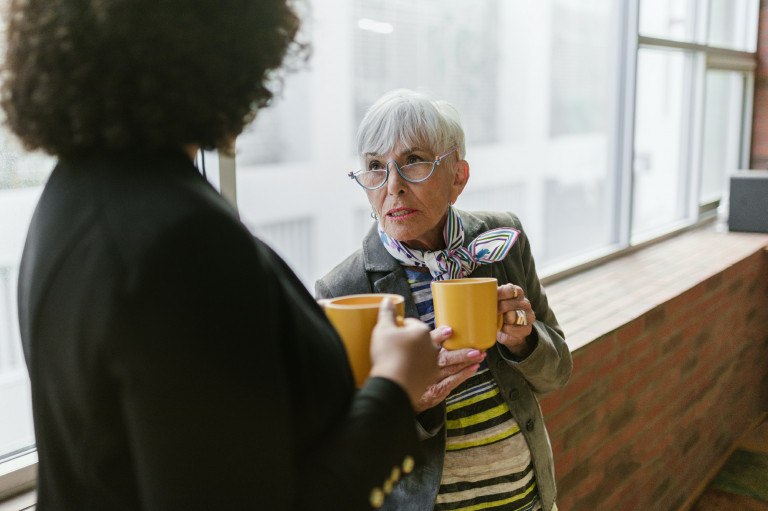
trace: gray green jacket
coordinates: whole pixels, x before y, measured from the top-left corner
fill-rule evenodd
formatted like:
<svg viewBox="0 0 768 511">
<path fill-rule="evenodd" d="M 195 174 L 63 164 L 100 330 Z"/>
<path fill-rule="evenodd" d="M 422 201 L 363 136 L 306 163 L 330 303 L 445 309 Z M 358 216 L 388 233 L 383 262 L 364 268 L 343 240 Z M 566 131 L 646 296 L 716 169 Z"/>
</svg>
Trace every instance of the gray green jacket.
<svg viewBox="0 0 768 511">
<path fill-rule="evenodd" d="M 564 340 L 564 335 L 551 309 L 537 275 L 528 240 L 517 217 L 511 213 L 459 211 L 465 230 L 465 247 L 482 232 L 499 227 L 513 227 L 522 233 L 504 261 L 477 267 L 470 277 L 496 277 L 501 285 L 510 282 L 522 287 L 536 315 L 532 334 L 538 339 L 534 351 L 523 360 L 518 360 L 500 343 L 487 351 L 487 362 L 490 370 L 500 389 L 530 448 L 539 493 L 544 510 L 551 510 L 555 502 L 556 492 L 552 451 L 539 405 L 534 393 L 546 393 L 563 387 L 569 379 L 572 368 L 571 354 Z M 418 318 L 418 314 L 403 267 L 384 249 L 375 226 L 364 237 L 363 246 L 316 283 L 316 294 L 319 299 L 343 295 L 375 292 L 400 294 L 405 297 L 405 316 Z M 418 422 L 426 461 L 400 482 L 386 500 L 383 509 L 403 511 L 424 511 L 432 509 L 440 484 L 445 448 L 445 402 L 419 415 Z"/>
</svg>

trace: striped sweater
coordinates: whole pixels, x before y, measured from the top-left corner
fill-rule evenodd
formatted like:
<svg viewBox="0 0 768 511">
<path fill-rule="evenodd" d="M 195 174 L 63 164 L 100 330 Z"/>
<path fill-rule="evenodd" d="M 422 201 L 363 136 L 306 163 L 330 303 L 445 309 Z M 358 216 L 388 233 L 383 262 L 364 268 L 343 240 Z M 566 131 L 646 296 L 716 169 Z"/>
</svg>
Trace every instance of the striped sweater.
<svg viewBox="0 0 768 511">
<path fill-rule="evenodd" d="M 502 397 L 487 365 L 483 362 L 475 374 L 452 391 L 446 400 L 446 414 L 447 442 L 442 478 L 434 510 L 439 511 L 472 511 L 476 510 L 533 511 L 541 509 L 528 446 L 520 429 Z M 431 274 L 405 268 L 421 320 L 434 328 L 434 312 L 430 285 Z"/>
</svg>

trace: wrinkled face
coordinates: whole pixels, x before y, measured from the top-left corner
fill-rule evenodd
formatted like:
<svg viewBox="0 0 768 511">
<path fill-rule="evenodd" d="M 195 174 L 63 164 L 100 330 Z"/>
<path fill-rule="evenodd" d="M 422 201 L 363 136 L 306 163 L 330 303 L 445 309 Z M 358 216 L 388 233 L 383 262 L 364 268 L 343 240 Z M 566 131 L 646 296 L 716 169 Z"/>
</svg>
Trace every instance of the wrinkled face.
<svg viewBox="0 0 768 511">
<path fill-rule="evenodd" d="M 366 191 L 370 203 L 379 220 L 383 229 L 390 237 L 405 243 L 408 247 L 421 250 L 435 250 L 445 248 L 442 232 L 448 212 L 449 203 L 454 202 L 464 188 L 468 175 L 468 166 L 465 160 L 457 160 L 456 152 L 441 160 L 428 180 L 417 183 L 408 182 L 402 178 L 392 164 L 387 181 L 381 188 Z M 431 162 L 438 156 L 431 148 L 420 146 L 406 147 L 397 147 L 384 155 L 366 154 L 364 164 L 366 169 L 384 168 L 388 161 L 395 161 L 400 166 L 422 161 Z"/>
</svg>

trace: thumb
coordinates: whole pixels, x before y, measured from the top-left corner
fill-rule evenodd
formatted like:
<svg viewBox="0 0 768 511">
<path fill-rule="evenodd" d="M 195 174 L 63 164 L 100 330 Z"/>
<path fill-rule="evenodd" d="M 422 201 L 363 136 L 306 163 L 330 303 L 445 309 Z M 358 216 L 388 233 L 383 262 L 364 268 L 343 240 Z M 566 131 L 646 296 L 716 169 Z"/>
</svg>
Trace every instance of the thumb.
<svg viewBox="0 0 768 511">
<path fill-rule="evenodd" d="M 390 298 L 384 298 L 381 302 L 379 308 L 378 320 L 377 325 L 388 326 L 396 326 L 396 312 L 394 304 Z"/>
</svg>

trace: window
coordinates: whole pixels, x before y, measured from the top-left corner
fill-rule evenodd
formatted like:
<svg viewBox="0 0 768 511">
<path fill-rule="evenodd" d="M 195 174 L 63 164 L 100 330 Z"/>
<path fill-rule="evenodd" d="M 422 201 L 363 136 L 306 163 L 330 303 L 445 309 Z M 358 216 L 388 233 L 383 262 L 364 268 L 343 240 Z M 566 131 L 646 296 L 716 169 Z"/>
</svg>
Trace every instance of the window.
<svg viewBox="0 0 768 511">
<path fill-rule="evenodd" d="M 619 89 L 618 63 L 620 2 L 614 0 L 526 2 L 438 0 L 421 1 L 364 0 L 341 2 L 331 8 L 320 2 L 313 3 L 311 34 L 314 54 L 308 70 L 287 78 L 284 96 L 275 101 L 275 110 L 257 121 L 253 133 L 283 114 L 288 126 L 297 126 L 295 132 L 269 128 L 269 144 L 250 133 L 239 139 L 236 157 L 238 205 L 247 224 L 282 253 L 308 286 L 361 245 L 361 238 L 373 222 L 364 193 L 345 177 L 358 163 L 354 155 L 354 133 L 367 108 L 386 91 L 401 87 L 425 90 L 458 106 L 467 136 L 467 157 L 472 171 L 469 185 L 456 204 L 459 208 L 508 210 L 517 213 L 524 222 L 540 265 L 562 265 L 619 243 L 613 214 L 618 190 L 613 168 Z M 264 146 L 285 148 L 292 144 L 302 151 L 285 150 L 278 159 L 252 158 Z M 290 237 L 304 239 L 304 244 L 280 239 L 281 223 Z M 302 250 L 309 250 L 314 257 L 303 256 Z"/>
<path fill-rule="evenodd" d="M 710 0 L 710 6 L 708 30 L 708 44 L 712 46 L 754 52 L 757 44 L 757 19 L 756 12 L 759 8 L 759 0 Z"/>
<path fill-rule="evenodd" d="M 17 460 L 34 448 L 34 439 L 29 382 L 19 336 L 16 294 L 16 283 L 26 230 L 43 183 L 52 167 L 51 160 L 42 156 L 26 154 L 16 145 L 6 130 L 0 128 L 0 411 L 0 496 L 6 489 L 2 475 L 7 467 L 17 464 Z M 14 484 L 18 484 L 18 475 L 14 480 Z"/>
<path fill-rule="evenodd" d="M 315 51 L 307 70 L 288 76 L 283 93 L 238 142 L 236 163 L 238 203 L 245 222 L 282 254 L 311 289 L 313 282 L 354 250 L 373 221 L 364 195 L 344 175 L 358 165 L 353 153 L 354 132 L 367 107 L 383 93 L 397 87 L 421 89 L 457 105 L 465 127 L 471 180 L 456 205 L 461 208 L 510 210 L 522 217 L 540 270 L 545 276 L 699 221 L 699 206 L 716 203 L 722 197 L 727 169 L 741 166 L 748 140 L 744 121 L 752 116 L 747 92 L 756 58 L 745 50 L 756 47 L 757 1 L 640 0 L 636 2 L 559 0 L 525 3 L 485 0 L 469 4 L 462 1 L 340 0 L 333 5 L 314 1 L 308 35 Z M 718 75 L 737 72 L 743 85 L 729 85 L 728 112 L 715 113 L 725 99 Z M 715 114 L 742 129 L 722 131 Z"/>
<path fill-rule="evenodd" d="M 686 203 L 687 153 L 690 131 L 690 83 L 692 71 L 692 55 L 685 52 L 642 48 L 638 51 L 633 178 L 633 230 L 636 235 L 649 232 L 684 219 L 687 212 Z"/>
<path fill-rule="evenodd" d="M 695 222 L 715 208 L 726 193 L 729 173 L 748 165 L 749 125 L 751 118 L 751 88 L 756 60 L 752 52 L 756 47 L 758 1 L 752 0 L 694 2 L 690 0 L 640 0 L 634 117 L 634 139 L 631 232 L 631 242 L 637 243 Z"/>
<path fill-rule="evenodd" d="M 709 70 L 706 77 L 705 100 L 701 168 L 701 182 L 698 196 L 700 205 L 704 206 L 720 200 L 724 190 L 727 189 L 729 173 L 747 166 L 747 159 L 742 153 L 742 138 L 744 138 L 743 113 L 747 77 L 744 73 L 731 71 Z"/>
</svg>

